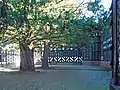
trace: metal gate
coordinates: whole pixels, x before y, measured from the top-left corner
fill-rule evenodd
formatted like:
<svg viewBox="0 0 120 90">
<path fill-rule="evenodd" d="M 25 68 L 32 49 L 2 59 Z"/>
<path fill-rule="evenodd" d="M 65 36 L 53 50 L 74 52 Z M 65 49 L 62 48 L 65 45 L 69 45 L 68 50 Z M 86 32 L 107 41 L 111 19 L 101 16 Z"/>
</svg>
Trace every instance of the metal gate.
<svg viewBox="0 0 120 90">
<path fill-rule="evenodd" d="M 62 48 L 51 47 L 50 50 L 49 56 L 48 59 L 49 57 L 49 62 L 63 63 L 79 63 L 83 60 L 83 56 L 82 51 L 83 50 L 75 48 L 71 47 L 60 47 Z"/>
</svg>

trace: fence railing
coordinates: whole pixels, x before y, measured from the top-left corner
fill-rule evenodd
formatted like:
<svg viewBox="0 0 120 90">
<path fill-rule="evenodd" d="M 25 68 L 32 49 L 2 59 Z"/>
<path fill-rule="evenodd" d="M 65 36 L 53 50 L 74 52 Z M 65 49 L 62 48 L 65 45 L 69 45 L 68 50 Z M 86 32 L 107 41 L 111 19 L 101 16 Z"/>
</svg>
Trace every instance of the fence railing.
<svg viewBox="0 0 120 90">
<path fill-rule="evenodd" d="M 5 51 L 1 51 L 0 54 L 0 66 L 4 66 L 2 67 L 12 65 L 13 65 L 14 63 L 15 67 L 19 67 L 20 65 L 20 52 L 16 52 L 15 50 L 6 51 L 8 50 Z M 41 62 L 41 54 L 37 52 L 34 52 L 34 59 L 35 65 L 37 62 Z"/>
<path fill-rule="evenodd" d="M 48 62 L 50 63 L 54 61 L 58 63 L 65 63 L 65 62 L 69 63 L 76 62 L 80 62 L 82 60 L 86 61 L 90 61 L 93 60 L 93 61 L 97 59 L 97 53 L 96 55 L 97 49 L 96 44 L 93 45 L 93 46 L 88 49 L 80 49 L 73 47 L 62 47 L 60 48 L 50 47 L 50 51 L 48 57 Z M 4 51 L 1 51 L 0 56 L 0 64 L 7 64 L 16 63 L 18 66 L 20 63 L 20 54 L 19 52 L 15 52 L 15 50 L 6 51 L 8 50 Z M 111 51 L 107 49 L 104 49 L 106 44 L 106 46 L 108 46 L 105 42 L 103 45 L 103 55 L 101 55 L 101 59 L 103 56 L 103 60 L 111 60 Z M 34 59 L 35 65 L 37 62 L 37 64 L 41 63 L 42 55 L 41 53 L 35 52 L 34 53 Z"/>
<path fill-rule="evenodd" d="M 111 61 L 112 59 L 112 37 L 110 36 L 104 40 L 103 43 L 103 60 L 106 61 Z"/>
<path fill-rule="evenodd" d="M 82 50 L 80 49 L 75 48 L 71 47 L 62 47 L 60 48 L 50 47 L 49 57 L 47 58 L 49 58 L 49 62 L 53 62 L 53 61 L 57 63 L 68 63 L 79 62 L 77 63 L 81 62 L 82 58 L 83 60 Z"/>
<path fill-rule="evenodd" d="M 63 63 L 68 62 L 66 63 L 77 62 L 75 63 L 79 62 L 78 63 L 82 61 L 80 60 L 85 60 L 89 59 L 89 55 L 87 54 L 88 52 L 84 50 L 83 52 L 83 50 L 71 47 L 65 47 L 59 48 L 51 47 L 49 54 L 48 61 L 50 63 L 54 61 L 58 63 Z M 4 51 L 1 51 L 0 56 L 0 65 L 16 64 L 18 67 L 20 64 L 20 53 L 15 51 L 15 50 L 6 51 L 8 50 Z M 41 53 L 35 52 L 34 53 L 34 60 L 35 64 L 39 64 L 41 63 L 42 55 Z"/>
</svg>

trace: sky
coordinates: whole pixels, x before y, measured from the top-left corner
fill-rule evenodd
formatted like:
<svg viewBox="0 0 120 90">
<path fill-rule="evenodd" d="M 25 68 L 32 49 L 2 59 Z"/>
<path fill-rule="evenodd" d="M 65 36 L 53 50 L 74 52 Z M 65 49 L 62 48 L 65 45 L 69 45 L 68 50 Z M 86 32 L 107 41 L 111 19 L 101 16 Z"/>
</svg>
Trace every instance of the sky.
<svg viewBox="0 0 120 90">
<path fill-rule="evenodd" d="M 112 0 L 101 0 L 100 4 L 103 5 L 106 10 L 109 11 L 109 9 L 111 5 Z M 87 11 L 85 7 L 84 9 L 85 6 L 86 8 L 85 4 L 83 7 L 82 11 L 83 9 L 83 14 L 88 17 L 90 17 L 94 14 L 90 11 Z M 95 1 L 95 0 L 74 0 L 77 1 L 79 3 L 83 2 L 84 1 L 84 4 L 86 2 Z"/>
<path fill-rule="evenodd" d="M 101 0 L 101 4 L 105 6 L 104 7 L 108 10 L 109 10 L 112 0 Z M 78 2 L 81 1 L 96 1 L 94 0 L 77 0 Z M 3 0 L 0 0 L 1 1 Z"/>
<path fill-rule="evenodd" d="M 111 5 L 112 0 L 101 0 L 101 3 L 99 4 L 102 4 L 108 11 Z M 74 0 L 78 2 L 78 3 L 84 1 L 85 2 L 94 1 L 96 0 Z"/>
<path fill-rule="evenodd" d="M 101 0 L 101 3 L 108 11 L 111 5 L 112 0 Z"/>
</svg>

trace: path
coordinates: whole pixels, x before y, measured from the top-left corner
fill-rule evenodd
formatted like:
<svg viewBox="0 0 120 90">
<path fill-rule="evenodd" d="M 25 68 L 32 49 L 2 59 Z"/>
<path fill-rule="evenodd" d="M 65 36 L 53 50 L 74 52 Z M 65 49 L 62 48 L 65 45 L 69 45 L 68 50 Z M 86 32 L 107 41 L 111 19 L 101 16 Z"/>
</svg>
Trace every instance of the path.
<svg viewBox="0 0 120 90">
<path fill-rule="evenodd" d="M 109 90 L 109 84 L 111 76 L 111 72 L 108 72 L 104 70 L 104 69 L 100 67 L 86 66 L 81 66 L 75 65 L 77 66 L 70 65 L 67 66 L 63 65 L 59 65 L 61 66 L 53 66 L 57 68 L 55 68 L 48 70 L 41 70 L 40 72 L 32 73 L 24 73 L 17 74 L 19 73 L 13 74 L 1 74 L 0 77 L 0 90 Z"/>
</svg>

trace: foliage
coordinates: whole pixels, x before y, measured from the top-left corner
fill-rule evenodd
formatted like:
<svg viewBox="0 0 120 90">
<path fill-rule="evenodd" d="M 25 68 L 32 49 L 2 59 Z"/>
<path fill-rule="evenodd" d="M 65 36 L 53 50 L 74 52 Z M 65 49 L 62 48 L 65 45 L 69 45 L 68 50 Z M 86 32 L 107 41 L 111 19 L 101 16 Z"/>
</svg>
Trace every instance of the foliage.
<svg viewBox="0 0 120 90">
<path fill-rule="evenodd" d="M 8 6 L 7 13 L 7 25 L 8 25 L 7 29 L 4 29 L 4 39 L 3 37 L 3 32 L 1 32 L 2 34 L 0 34 L 3 39 L 1 40 L 7 41 L 7 40 L 11 41 L 15 43 L 19 43 L 19 41 L 23 41 L 24 39 L 27 43 L 28 41 L 28 45 L 33 45 L 35 49 L 36 47 L 39 48 L 41 47 L 41 42 L 44 42 L 49 43 L 55 45 L 67 45 L 67 44 L 76 46 L 81 47 L 85 47 L 94 42 L 98 28 L 98 27 L 102 27 L 104 31 L 104 32 L 106 36 L 106 33 L 109 28 L 108 22 L 105 20 L 108 18 L 109 12 L 106 11 L 102 5 L 98 5 L 100 1 L 93 2 L 89 2 L 87 7 L 88 11 L 92 11 L 93 12 L 93 16 L 91 17 L 81 16 L 82 14 L 82 7 L 84 4 L 84 2 L 80 2 L 82 3 L 79 5 L 74 2 L 72 1 L 74 0 L 65 1 L 67 0 L 9 0 L 9 2 L 7 2 L 7 8 Z"/>
<path fill-rule="evenodd" d="M 65 44 L 66 42 L 66 38 L 65 38 L 68 32 L 66 31 L 65 30 L 65 23 L 67 23 L 67 19 L 70 19 L 67 17 L 73 18 L 74 13 L 80 6 L 72 2 L 74 0 L 70 0 L 71 2 L 71 4 L 69 1 L 69 3 L 64 0 L 54 2 L 54 0 L 53 1 L 45 0 L 40 1 L 38 0 L 9 0 L 9 2 L 7 2 L 7 5 L 8 9 L 6 9 L 7 13 L 7 15 L 8 27 L 4 30 L 5 32 L 4 36 L 0 36 L 5 38 L 1 40 L 8 41 L 8 40 L 15 43 L 19 43 L 19 41 L 24 41 L 24 40 L 29 43 L 27 44 L 30 45 L 32 41 L 33 43 L 34 41 L 34 46 L 36 47 L 40 46 L 37 44 L 42 41 L 49 43 L 47 42 L 49 42 L 53 44 Z M 72 15 L 68 15 L 68 12 L 72 13 L 70 14 Z"/>
<path fill-rule="evenodd" d="M 100 26 L 103 30 L 103 37 L 104 37 L 109 34 L 111 33 L 109 33 L 110 31 L 110 23 L 109 25 L 110 21 L 110 17 L 109 19 L 110 13 L 110 11 L 107 11 L 104 7 L 104 6 L 99 4 L 100 2 L 100 0 L 94 2 L 90 2 L 88 5 L 88 10 L 91 11 L 92 11 L 93 15 L 92 17 L 94 18 L 97 24 L 95 25 L 99 28 Z"/>
</svg>

